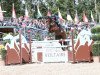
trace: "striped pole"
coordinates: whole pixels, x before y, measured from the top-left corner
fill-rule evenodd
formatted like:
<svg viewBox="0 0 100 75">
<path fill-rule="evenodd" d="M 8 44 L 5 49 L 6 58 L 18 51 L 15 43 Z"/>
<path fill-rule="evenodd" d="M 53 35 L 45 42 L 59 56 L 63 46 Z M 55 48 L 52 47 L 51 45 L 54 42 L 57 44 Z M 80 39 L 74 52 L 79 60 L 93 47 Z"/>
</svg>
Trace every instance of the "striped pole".
<svg viewBox="0 0 100 75">
<path fill-rule="evenodd" d="M 20 42 L 19 40 L 20 44 L 20 64 L 22 64 L 22 47 L 21 36 L 21 30 L 20 28 L 19 36 Z"/>
<path fill-rule="evenodd" d="M 74 44 L 74 37 L 73 30 L 75 29 L 71 29 L 72 36 L 71 34 L 72 38 L 71 36 L 72 44 L 72 51 L 73 57 L 72 55 L 73 59 L 73 63 L 72 61 L 73 65 L 75 62 L 75 55 Z"/>
</svg>

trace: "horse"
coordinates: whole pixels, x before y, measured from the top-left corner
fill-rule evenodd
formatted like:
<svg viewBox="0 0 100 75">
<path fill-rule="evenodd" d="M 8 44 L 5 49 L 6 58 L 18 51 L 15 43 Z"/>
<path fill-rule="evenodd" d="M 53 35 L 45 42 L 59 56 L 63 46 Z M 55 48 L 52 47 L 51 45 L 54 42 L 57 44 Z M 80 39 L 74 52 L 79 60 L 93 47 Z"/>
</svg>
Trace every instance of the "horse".
<svg viewBox="0 0 100 75">
<path fill-rule="evenodd" d="M 55 39 L 58 40 L 62 39 L 66 39 L 66 32 L 62 26 L 55 20 L 49 17 L 48 19 L 48 23 L 49 27 L 48 25 L 49 29 L 48 27 L 50 33 L 55 33 Z"/>
</svg>

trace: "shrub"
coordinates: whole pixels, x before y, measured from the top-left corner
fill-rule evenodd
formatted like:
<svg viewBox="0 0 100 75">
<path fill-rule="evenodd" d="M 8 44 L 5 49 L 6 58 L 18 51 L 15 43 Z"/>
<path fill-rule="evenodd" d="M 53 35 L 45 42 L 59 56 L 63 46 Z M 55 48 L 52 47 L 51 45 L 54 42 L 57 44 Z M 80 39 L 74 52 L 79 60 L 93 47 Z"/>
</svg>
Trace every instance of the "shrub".
<svg viewBox="0 0 100 75">
<path fill-rule="evenodd" d="M 92 39 L 95 41 L 96 41 L 100 40 L 100 34 L 95 34 L 97 35 L 92 35 Z"/>
<path fill-rule="evenodd" d="M 93 27 L 91 30 L 91 31 L 93 34 L 98 33 L 100 33 L 100 26 L 95 26 L 97 27 Z"/>
<path fill-rule="evenodd" d="M 100 56 L 100 40 L 99 42 L 100 38 L 100 26 L 99 25 L 97 26 L 92 28 L 91 31 L 93 35 L 92 34 L 92 39 L 93 39 L 95 43 L 94 44 L 92 47 L 92 52 L 94 56 Z"/>
<path fill-rule="evenodd" d="M 92 35 L 92 40 L 96 41 L 97 39 L 96 35 Z"/>
<path fill-rule="evenodd" d="M 96 43 L 98 44 L 94 44 L 92 47 L 92 50 L 93 56 L 100 56 L 100 43 Z"/>
<path fill-rule="evenodd" d="M 96 33 L 100 33 L 100 26 L 98 27 L 96 27 Z"/>
<path fill-rule="evenodd" d="M 92 28 L 91 31 L 94 35 L 96 32 L 96 28 Z"/>
<path fill-rule="evenodd" d="M 6 52 L 5 48 L 2 48 L 1 50 L 1 54 L 2 60 L 5 60 L 6 56 Z"/>
</svg>

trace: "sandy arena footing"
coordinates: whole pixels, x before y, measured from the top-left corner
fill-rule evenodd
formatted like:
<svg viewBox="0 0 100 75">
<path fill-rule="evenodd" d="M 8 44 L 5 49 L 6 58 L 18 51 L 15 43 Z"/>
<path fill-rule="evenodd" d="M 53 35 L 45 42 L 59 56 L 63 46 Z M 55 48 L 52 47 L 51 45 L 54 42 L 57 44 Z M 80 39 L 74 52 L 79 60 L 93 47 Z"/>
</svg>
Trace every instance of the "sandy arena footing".
<svg viewBox="0 0 100 75">
<path fill-rule="evenodd" d="M 0 66 L 0 75 L 100 75 L 100 63 L 78 63 L 74 64 L 68 63 L 34 63 L 32 64 L 18 65 L 2 66 Z"/>
</svg>

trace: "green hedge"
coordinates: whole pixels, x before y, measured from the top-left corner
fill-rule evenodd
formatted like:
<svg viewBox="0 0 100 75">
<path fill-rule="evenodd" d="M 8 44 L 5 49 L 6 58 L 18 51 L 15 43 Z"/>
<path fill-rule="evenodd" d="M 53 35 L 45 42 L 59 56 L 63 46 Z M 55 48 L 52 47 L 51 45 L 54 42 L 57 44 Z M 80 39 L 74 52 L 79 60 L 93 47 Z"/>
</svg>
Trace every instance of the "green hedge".
<svg viewBox="0 0 100 75">
<path fill-rule="evenodd" d="M 100 39 L 100 34 L 95 34 L 97 35 L 92 35 L 92 39 L 95 41 L 99 41 Z"/>
<path fill-rule="evenodd" d="M 97 27 L 93 27 L 91 30 L 91 31 L 93 34 L 100 33 L 100 26 L 95 26 Z"/>
<path fill-rule="evenodd" d="M 94 44 L 92 47 L 92 50 L 93 56 L 100 56 L 100 43 L 96 43 L 98 44 Z"/>
<path fill-rule="evenodd" d="M 5 60 L 6 56 L 6 51 L 3 47 L 3 49 L 1 49 L 1 54 L 2 60 Z"/>
<path fill-rule="evenodd" d="M 100 56 L 100 26 L 98 25 L 94 27 L 91 29 L 91 31 L 93 35 L 92 34 L 92 39 L 93 39 L 95 43 L 94 44 L 92 47 L 92 52 L 94 56 Z"/>
<path fill-rule="evenodd" d="M 96 28 L 92 28 L 91 31 L 94 35 L 96 32 Z"/>
</svg>

